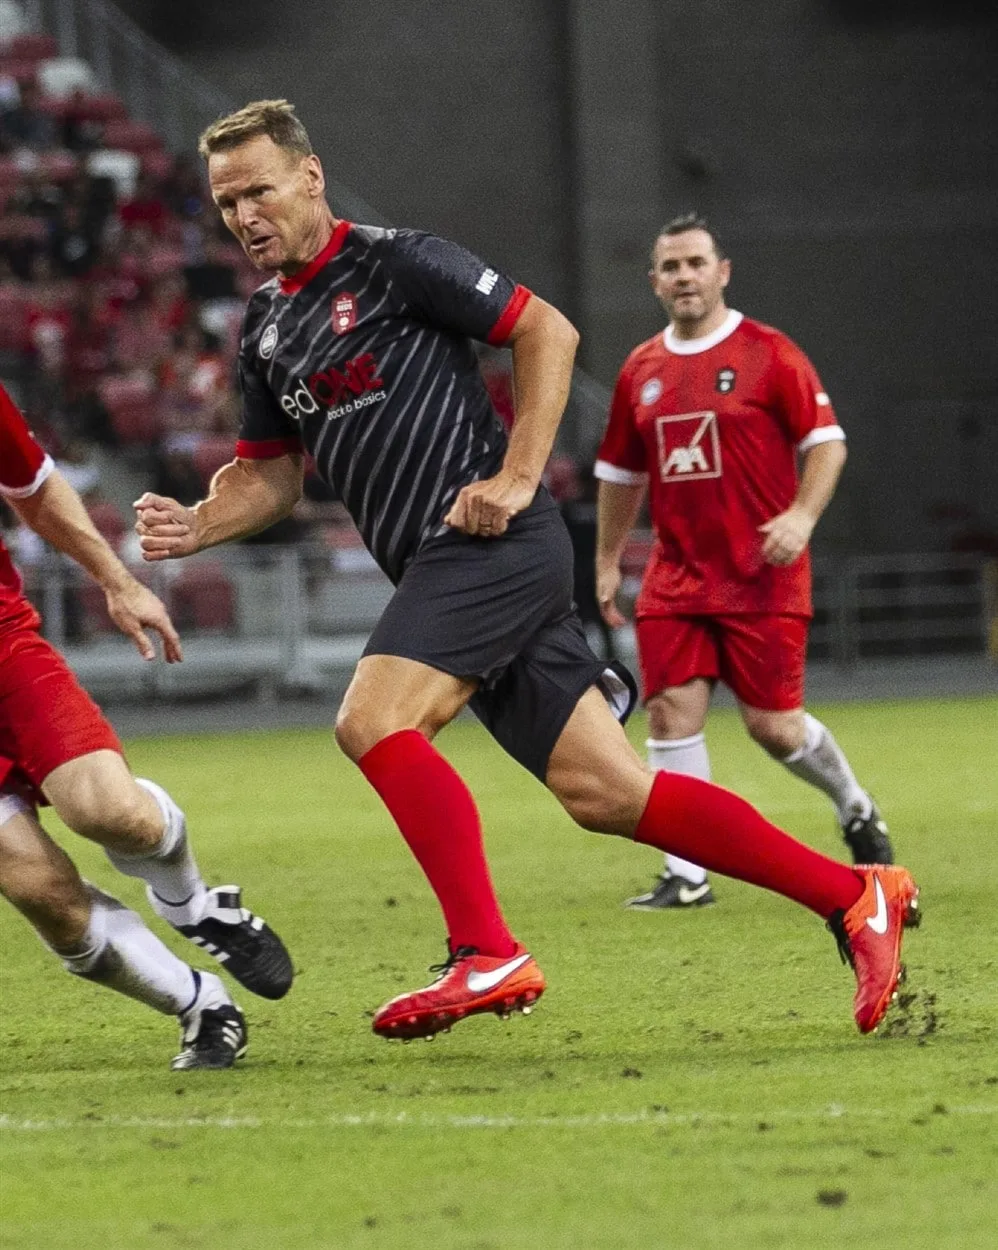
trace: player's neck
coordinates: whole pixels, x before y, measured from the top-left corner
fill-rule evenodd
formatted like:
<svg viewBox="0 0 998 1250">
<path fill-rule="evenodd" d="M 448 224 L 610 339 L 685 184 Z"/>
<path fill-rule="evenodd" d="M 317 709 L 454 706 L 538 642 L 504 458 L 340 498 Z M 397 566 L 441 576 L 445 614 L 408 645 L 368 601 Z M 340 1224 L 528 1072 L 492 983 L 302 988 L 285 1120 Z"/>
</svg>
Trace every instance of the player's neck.
<svg viewBox="0 0 998 1250">
<path fill-rule="evenodd" d="M 693 340 L 706 337 L 722 326 L 728 316 L 729 310 L 723 300 L 707 315 L 696 321 L 672 319 L 670 323 L 673 336 L 679 340 Z"/>
<path fill-rule="evenodd" d="M 303 242 L 297 257 L 285 265 L 280 266 L 279 271 L 282 277 L 291 278 L 309 266 L 326 247 L 329 242 L 333 232 L 340 222 L 332 213 L 328 206 L 324 206 L 324 212 L 318 218 Z"/>
</svg>

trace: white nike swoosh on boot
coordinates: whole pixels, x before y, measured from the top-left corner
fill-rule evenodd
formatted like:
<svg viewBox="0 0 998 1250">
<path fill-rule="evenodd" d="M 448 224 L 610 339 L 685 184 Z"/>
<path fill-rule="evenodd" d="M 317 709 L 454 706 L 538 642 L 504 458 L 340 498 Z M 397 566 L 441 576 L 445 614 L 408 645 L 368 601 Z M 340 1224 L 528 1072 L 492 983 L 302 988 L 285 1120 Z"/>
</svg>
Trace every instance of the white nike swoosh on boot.
<svg viewBox="0 0 998 1250">
<path fill-rule="evenodd" d="M 708 882 L 704 882 L 693 888 L 689 888 L 685 886 L 680 886 L 678 892 L 678 897 L 681 904 L 688 905 L 695 903 L 700 899 L 709 891 L 710 887 Z"/>
<path fill-rule="evenodd" d="M 886 900 L 879 877 L 875 876 L 874 881 L 877 903 L 877 910 L 874 916 L 866 919 L 866 924 L 875 934 L 882 935 L 886 933 L 888 924 L 888 917 Z"/>
<path fill-rule="evenodd" d="M 467 989 L 474 993 L 481 993 L 489 990 L 500 984 L 509 975 L 527 962 L 531 957 L 528 952 L 501 965 L 497 968 L 489 972 L 469 971 L 466 980 Z"/>
</svg>

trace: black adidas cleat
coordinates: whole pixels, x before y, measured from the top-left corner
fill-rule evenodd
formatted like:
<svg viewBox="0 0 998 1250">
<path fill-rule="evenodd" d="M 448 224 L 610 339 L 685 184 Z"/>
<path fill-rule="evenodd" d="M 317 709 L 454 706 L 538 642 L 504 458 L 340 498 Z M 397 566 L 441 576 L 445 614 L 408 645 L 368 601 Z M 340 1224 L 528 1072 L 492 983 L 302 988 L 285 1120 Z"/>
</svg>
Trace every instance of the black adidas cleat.
<svg viewBox="0 0 998 1250">
<path fill-rule="evenodd" d="M 194 1017 L 189 1024 L 183 1026 L 182 1037 L 183 1050 L 171 1062 L 171 1070 L 221 1070 L 230 1068 L 245 1055 L 247 1048 L 247 1030 L 244 1017 L 235 1005 L 207 1009 L 198 1013 L 187 1013 Z"/>
<path fill-rule="evenodd" d="M 212 956 L 246 989 L 267 999 L 281 999 L 292 985 L 293 969 L 289 954 L 281 940 L 263 920 L 241 905 L 241 892 L 238 886 L 222 886 L 209 889 L 206 910 L 198 924 L 176 925 L 177 930 Z"/>
<path fill-rule="evenodd" d="M 229 1003 L 214 1007 L 198 1008 L 197 1004 L 181 1017 L 181 1038 L 183 1049 L 171 1062 L 171 1070 L 220 1070 L 230 1068 L 245 1055 L 247 1048 L 247 1029 L 244 1016 L 236 1004 Z"/>
<path fill-rule="evenodd" d="M 693 883 L 686 878 L 676 874 L 665 873 L 658 878 L 656 884 L 650 891 L 626 900 L 624 906 L 634 910 L 656 910 L 674 908 L 688 908 L 705 906 L 716 902 L 708 880 L 698 884 Z"/>
<path fill-rule="evenodd" d="M 850 849 L 854 864 L 875 864 L 890 865 L 894 864 L 894 853 L 888 833 L 888 828 L 874 803 L 868 817 L 855 816 L 842 827 L 843 837 Z"/>
</svg>

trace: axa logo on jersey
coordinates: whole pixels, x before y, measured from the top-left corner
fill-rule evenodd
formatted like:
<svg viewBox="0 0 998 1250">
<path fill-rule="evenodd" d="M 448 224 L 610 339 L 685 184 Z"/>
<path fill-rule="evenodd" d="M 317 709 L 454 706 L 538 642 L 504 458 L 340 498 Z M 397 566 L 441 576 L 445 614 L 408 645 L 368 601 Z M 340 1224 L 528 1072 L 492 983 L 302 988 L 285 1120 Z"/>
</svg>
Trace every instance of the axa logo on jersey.
<svg viewBox="0 0 998 1250">
<path fill-rule="evenodd" d="M 658 452 L 660 478 L 663 482 L 721 477 L 722 469 L 720 440 L 716 413 L 711 410 L 693 413 L 659 417 L 655 421 L 656 441 Z"/>
<path fill-rule="evenodd" d="M 297 379 L 293 390 L 280 397 L 281 408 L 294 420 L 300 421 L 306 416 L 323 411 L 328 419 L 336 419 L 385 399 L 384 381 L 378 374 L 378 365 L 372 353 L 366 353 L 348 361 L 343 370 L 330 366 L 311 375 L 306 382 Z"/>
</svg>

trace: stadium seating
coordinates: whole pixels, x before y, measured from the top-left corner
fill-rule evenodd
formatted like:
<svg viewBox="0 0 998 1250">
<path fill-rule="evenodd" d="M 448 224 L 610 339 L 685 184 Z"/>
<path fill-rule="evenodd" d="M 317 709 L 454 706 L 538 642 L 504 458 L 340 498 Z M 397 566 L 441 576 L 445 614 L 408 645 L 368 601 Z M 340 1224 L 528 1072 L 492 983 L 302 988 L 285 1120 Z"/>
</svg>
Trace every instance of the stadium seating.
<svg viewBox="0 0 998 1250">
<path fill-rule="evenodd" d="M 193 628 L 199 630 L 230 630 L 235 625 L 235 591 L 220 559 L 185 566 L 170 587 L 170 607 L 178 628 Z"/>
<path fill-rule="evenodd" d="M 155 396 L 151 382 L 146 376 L 128 377 L 110 376 L 101 382 L 99 389 L 100 398 L 110 417 L 114 433 L 122 444 L 129 445 L 150 443 L 155 440 L 160 431 L 160 420 L 156 409 Z"/>
</svg>

